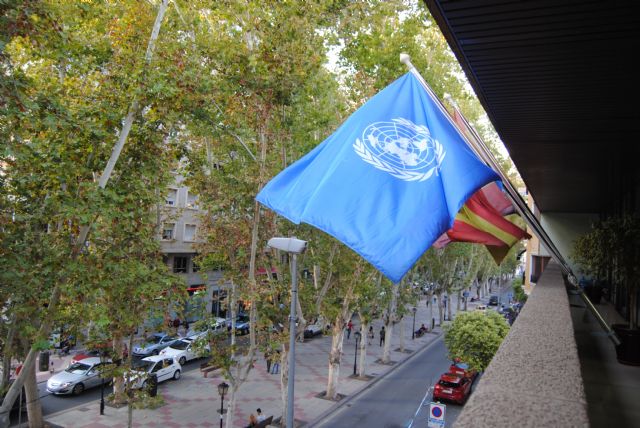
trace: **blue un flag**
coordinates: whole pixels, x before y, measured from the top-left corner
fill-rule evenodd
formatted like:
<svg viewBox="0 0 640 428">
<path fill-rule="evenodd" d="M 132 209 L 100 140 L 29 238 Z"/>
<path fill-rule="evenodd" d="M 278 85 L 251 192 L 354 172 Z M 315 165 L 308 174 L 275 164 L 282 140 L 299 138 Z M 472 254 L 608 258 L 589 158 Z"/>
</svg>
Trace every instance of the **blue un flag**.
<svg viewBox="0 0 640 428">
<path fill-rule="evenodd" d="M 377 94 L 346 120 L 337 131 L 306 155 L 273 178 L 256 197 L 259 202 L 295 223 L 305 222 L 335 237 L 358 253 L 394 282 L 398 282 L 417 260 L 441 234 L 450 228 L 459 209 L 475 191 L 487 183 L 499 179 L 496 173 L 481 162 L 466 144 L 456 128 L 431 96 L 411 73 L 407 73 Z"/>
</svg>

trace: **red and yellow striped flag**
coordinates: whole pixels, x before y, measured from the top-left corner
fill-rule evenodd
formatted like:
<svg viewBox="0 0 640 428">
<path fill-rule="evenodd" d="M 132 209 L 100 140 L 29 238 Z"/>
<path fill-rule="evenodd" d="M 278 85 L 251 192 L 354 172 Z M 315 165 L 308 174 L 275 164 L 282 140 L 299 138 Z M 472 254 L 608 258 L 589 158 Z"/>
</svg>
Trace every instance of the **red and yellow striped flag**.
<svg viewBox="0 0 640 428">
<path fill-rule="evenodd" d="M 471 196 L 456 216 L 453 227 L 446 232 L 449 241 L 477 243 L 486 245 L 489 251 L 498 264 L 502 261 L 511 247 L 521 239 L 530 238 L 529 234 L 506 217 L 502 217 L 504 212 L 509 212 L 511 204 L 495 183 L 490 183 Z M 446 245 L 447 239 L 443 237 L 436 242 Z"/>
</svg>

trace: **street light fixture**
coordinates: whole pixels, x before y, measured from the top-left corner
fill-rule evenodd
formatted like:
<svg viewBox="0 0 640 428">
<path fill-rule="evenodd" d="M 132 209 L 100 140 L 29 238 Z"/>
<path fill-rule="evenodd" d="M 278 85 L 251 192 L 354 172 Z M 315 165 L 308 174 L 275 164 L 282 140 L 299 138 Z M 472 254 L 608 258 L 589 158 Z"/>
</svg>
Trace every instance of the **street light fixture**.
<svg viewBox="0 0 640 428">
<path fill-rule="evenodd" d="M 356 376 L 357 370 L 357 364 L 358 348 L 359 342 L 361 338 L 361 332 L 358 331 L 354 333 L 355 339 L 355 349 L 354 364 L 354 368 L 353 375 Z"/>
<path fill-rule="evenodd" d="M 224 409 L 223 405 L 224 401 L 224 397 L 228 390 L 229 386 L 226 382 L 223 381 L 222 383 L 218 384 L 217 388 L 218 388 L 219 395 L 221 396 L 220 420 L 220 428 L 223 428 L 223 419 Z"/>
<path fill-rule="evenodd" d="M 414 307 L 412 308 L 413 316 L 413 323 L 412 336 L 412 340 L 416 339 L 415 338 L 415 320 L 417 309 L 418 308 Z"/>
<path fill-rule="evenodd" d="M 286 238 L 284 237 L 273 237 L 268 242 L 268 246 L 272 248 L 287 252 L 292 255 L 291 266 L 292 285 L 291 292 L 291 300 L 289 320 L 289 325 L 290 343 L 289 350 L 287 396 L 287 415 L 286 424 L 287 428 L 293 428 L 294 414 L 294 389 L 295 367 L 295 343 L 297 295 L 297 255 L 302 253 L 306 250 L 307 242 L 293 237 Z"/>
<path fill-rule="evenodd" d="M 105 351 L 101 351 L 100 354 L 100 369 L 102 372 L 98 374 L 101 376 L 101 389 L 100 410 L 100 415 L 104 415 L 105 404 L 104 397 L 104 389 L 105 385 L 104 378 L 104 373 L 103 371 L 106 358 Z"/>
</svg>

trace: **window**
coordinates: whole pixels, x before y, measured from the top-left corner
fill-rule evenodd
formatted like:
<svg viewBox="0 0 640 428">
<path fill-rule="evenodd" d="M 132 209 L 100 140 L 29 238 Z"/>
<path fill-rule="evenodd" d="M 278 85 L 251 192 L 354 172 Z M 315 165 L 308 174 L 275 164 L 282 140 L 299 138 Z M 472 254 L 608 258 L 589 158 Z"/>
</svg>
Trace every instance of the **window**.
<svg viewBox="0 0 640 428">
<path fill-rule="evenodd" d="M 198 207 L 198 199 L 197 195 L 189 193 L 187 195 L 187 206 L 188 208 L 197 209 Z"/>
<path fill-rule="evenodd" d="M 165 201 L 166 205 L 173 206 L 175 206 L 177 202 L 177 190 L 175 189 L 169 189 L 166 196 Z"/>
<path fill-rule="evenodd" d="M 174 259 L 173 273 L 187 273 L 187 267 L 188 259 L 187 257 L 179 256 L 175 256 Z"/>
<path fill-rule="evenodd" d="M 192 272 L 198 272 L 200 271 L 200 267 L 196 262 L 192 260 Z"/>
<path fill-rule="evenodd" d="M 185 225 L 184 236 L 184 241 L 193 241 L 195 240 L 196 230 L 196 225 L 188 224 Z"/>
<path fill-rule="evenodd" d="M 163 228 L 162 237 L 163 240 L 170 240 L 174 239 L 174 229 L 175 225 L 172 223 L 168 223 L 170 224 L 165 224 Z"/>
</svg>

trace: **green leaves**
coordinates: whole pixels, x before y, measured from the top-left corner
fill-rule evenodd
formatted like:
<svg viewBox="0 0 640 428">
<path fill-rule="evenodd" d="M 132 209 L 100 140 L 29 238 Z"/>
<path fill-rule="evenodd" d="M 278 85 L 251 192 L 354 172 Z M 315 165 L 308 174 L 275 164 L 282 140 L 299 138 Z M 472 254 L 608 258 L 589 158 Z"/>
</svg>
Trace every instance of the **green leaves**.
<svg viewBox="0 0 640 428">
<path fill-rule="evenodd" d="M 485 312 L 478 311 L 458 313 L 452 323 L 445 326 L 445 343 L 449 351 L 449 359 L 458 359 L 469 364 L 473 368 L 483 372 L 489 364 L 509 330 L 509 326 L 505 319 L 496 312 L 489 310 Z"/>
</svg>

